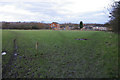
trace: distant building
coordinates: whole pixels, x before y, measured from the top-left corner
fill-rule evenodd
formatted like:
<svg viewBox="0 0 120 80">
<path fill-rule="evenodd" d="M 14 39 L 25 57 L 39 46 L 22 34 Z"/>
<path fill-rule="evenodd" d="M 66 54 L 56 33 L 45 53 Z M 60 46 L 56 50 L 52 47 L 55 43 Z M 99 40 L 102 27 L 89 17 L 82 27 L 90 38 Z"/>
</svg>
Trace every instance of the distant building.
<svg viewBox="0 0 120 80">
<path fill-rule="evenodd" d="M 81 29 L 84 30 L 93 30 L 93 26 L 86 25 Z"/>
<path fill-rule="evenodd" d="M 105 31 L 108 30 L 107 27 L 93 27 L 93 30 Z"/>
<path fill-rule="evenodd" d="M 50 24 L 50 28 L 54 30 L 60 30 L 60 24 L 56 23 L 58 22 L 53 22 Z"/>
<path fill-rule="evenodd" d="M 65 28 L 65 30 L 70 30 L 70 27 L 67 25 Z"/>
</svg>

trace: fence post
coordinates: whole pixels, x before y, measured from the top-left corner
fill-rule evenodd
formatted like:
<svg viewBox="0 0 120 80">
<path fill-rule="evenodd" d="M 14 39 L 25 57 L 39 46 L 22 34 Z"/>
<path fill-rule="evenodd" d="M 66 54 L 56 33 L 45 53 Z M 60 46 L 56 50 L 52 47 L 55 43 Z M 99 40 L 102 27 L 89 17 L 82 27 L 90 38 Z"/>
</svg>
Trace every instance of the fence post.
<svg viewBox="0 0 120 80">
<path fill-rule="evenodd" d="M 36 51 L 38 48 L 38 42 L 36 42 Z"/>
</svg>

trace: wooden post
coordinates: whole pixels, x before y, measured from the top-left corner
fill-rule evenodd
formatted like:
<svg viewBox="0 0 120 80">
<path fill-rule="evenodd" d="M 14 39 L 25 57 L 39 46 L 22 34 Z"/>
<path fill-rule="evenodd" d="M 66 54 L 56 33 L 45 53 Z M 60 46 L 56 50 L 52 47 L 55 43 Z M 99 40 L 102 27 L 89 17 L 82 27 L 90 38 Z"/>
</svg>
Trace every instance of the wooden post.
<svg viewBox="0 0 120 80">
<path fill-rule="evenodd" d="M 36 51 L 38 48 L 38 42 L 36 42 Z"/>
</svg>

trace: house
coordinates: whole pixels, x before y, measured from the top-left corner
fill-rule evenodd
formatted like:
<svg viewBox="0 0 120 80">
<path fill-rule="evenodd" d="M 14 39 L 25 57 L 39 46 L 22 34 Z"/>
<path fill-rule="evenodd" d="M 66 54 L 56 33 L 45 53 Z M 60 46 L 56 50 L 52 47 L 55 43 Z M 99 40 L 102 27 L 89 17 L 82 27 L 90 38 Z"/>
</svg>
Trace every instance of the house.
<svg viewBox="0 0 120 80">
<path fill-rule="evenodd" d="M 93 30 L 105 31 L 109 30 L 106 28 L 108 27 L 100 27 L 96 26 L 98 27 L 93 27 Z"/>
<path fill-rule="evenodd" d="M 50 24 L 50 28 L 54 30 L 60 30 L 60 24 L 56 23 L 58 22 L 53 22 Z"/>
<path fill-rule="evenodd" d="M 93 26 L 90 26 L 86 25 L 81 29 L 84 30 L 93 30 Z"/>
</svg>

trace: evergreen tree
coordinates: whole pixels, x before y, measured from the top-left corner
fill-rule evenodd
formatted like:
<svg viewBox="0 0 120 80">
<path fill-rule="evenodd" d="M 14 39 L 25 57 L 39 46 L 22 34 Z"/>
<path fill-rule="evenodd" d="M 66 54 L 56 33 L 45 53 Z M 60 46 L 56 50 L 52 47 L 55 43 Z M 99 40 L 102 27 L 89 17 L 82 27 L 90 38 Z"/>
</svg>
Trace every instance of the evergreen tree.
<svg viewBox="0 0 120 80">
<path fill-rule="evenodd" d="M 83 22 L 81 20 L 79 26 L 81 30 L 83 27 Z"/>
</svg>

